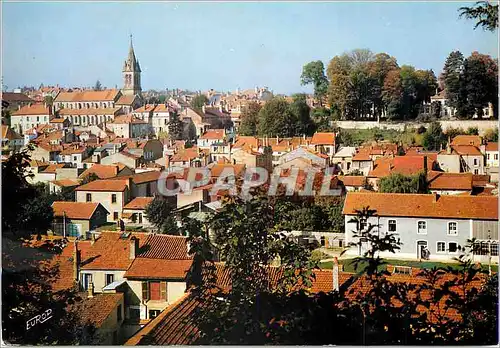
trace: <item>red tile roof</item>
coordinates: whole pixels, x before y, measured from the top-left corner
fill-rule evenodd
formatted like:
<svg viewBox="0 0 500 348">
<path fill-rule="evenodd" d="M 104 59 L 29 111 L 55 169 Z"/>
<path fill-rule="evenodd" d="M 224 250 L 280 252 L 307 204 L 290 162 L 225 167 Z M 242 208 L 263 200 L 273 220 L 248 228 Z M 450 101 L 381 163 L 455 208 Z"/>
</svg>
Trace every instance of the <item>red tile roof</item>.
<svg viewBox="0 0 500 348">
<path fill-rule="evenodd" d="M 183 236 L 179 236 L 159 234 L 149 234 L 145 243 L 150 247 L 139 253 L 138 257 L 147 258 L 177 260 L 188 260 L 192 258 L 188 254 L 187 238 Z"/>
<path fill-rule="evenodd" d="M 147 104 L 143 106 L 134 110 L 135 113 L 141 113 L 153 111 L 156 107 L 156 105 L 151 104 Z"/>
<path fill-rule="evenodd" d="M 316 145 L 334 145 L 335 143 L 335 133 L 329 132 L 315 132 L 313 136 L 311 142 L 311 144 Z"/>
<path fill-rule="evenodd" d="M 482 142 L 482 138 L 480 136 L 470 135 L 456 135 L 452 140 L 451 145 L 472 145 L 478 147 L 480 146 Z"/>
<path fill-rule="evenodd" d="M 363 176 L 338 176 L 339 181 L 341 181 L 344 185 L 345 186 L 359 187 L 363 186 L 365 179 L 365 177 Z"/>
<path fill-rule="evenodd" d="M 135 95 L 122 95 L 116 102 L 115 104 L 118 105 L 128 105 L 126 106 L 132 105 L 133 102 L 135 98 Z"/>
<path fill-rule="evenodd" d="M 397 173 L 405 175 L 414 175 L 424 170 L 424 158 L 427 162 L 427 166 L 428 170 L 432 169 L 434 165 L 434 161 L 430 158 L 426 156 L 397 156 L 393 158 L 391 157 L 383 157 L 375 160 L 374 164 L 374 168 L 369 172 L 368 177 L 372 177 L 379 178 L 388 176 L 392 173 Z"/>
<path fill-rule="evenodd" d="M 452 150 L 453 150 L 460 155 L 480 156 L 482 156 L 482 154 L 480 150 L 476 146 L 468 145 L 452 145 Z"/>
<path fill-rule="evenodd" d="M 55 180 L 51 181 L 51 183 L 57 186 L 62 187 L 71 187 L 80 185 L 80 183 L 78 180 L 74 179 L 61 179 L 59 180 Z"/>
<path fill-rule="evenodd" d="M 136 197 L 131 201 L 123 207 L 123 209 L 138 210 L 144 210 L 148 204 L 152 202 L 154 198 L 152 197 Z"/>
<path fill-rule="evenodd" d="M 119 180 L 105 179 L 103 180 L 96 180 L 83 185 L 76 188 L 76 191 L 92 191 L 113 192 L 123 192 L 127 187 L 126 180 Z"/>
<path fill-rule="evenodd" d="M 131 175 L 115 177 L 110 179 L 111 180 L 121 180 L 130 178 L 134 184 L 140 184 L 148 182 L 152 182 L 156 181 L 160 178 L 161 174 L 161 172 L 156 170 L 152 170 L 146 172 L 138 173 Z"/>
<path fill-rule="evenodd" d="M 447 173 L 434 171 L 430 171 L 427 176 L 429 187 L 429 189 L 434 190 L 472 190 L 472 173 Z"/>
<path fill-rule="evenodd" d="M 124 301 L 124 293 L 109 293 L 95 294 L 92 298 L 87 298 L 88 294 L 84 293 L 79 295 L 84 297 L 83 301 L 77 304 L 75 307 L 78 311 L 83 321 L 92 323 L 96 328 L 100 328 L 108 317 L 115 315 L 118 305 Z"/>
<path fill-rule="evenodd" d="M 45 168 L 42 172 L 43 173 L 51 173 L 55 174 L 57 169 L 59 168 L 63 168 L 67 165 L 64 163 L 60 163 L 56 164 L 51 164 Z"/>
<path fill-rule="evenodd" d="M 124 276 L 125 278 L 140 279 L 185 279 L 188 272 L 192 264 L 192 260 L 172 260 L 160 259 L 136 258 L 130 267 L 126 272 Z"/>
<path fill-rule="evenodd" d="M 12 116 L 16 116 L 35 115 L 50 115 L 50 108 L 46 106 L 43 104 L 32 104 L 31 106 L 27 105 L 22 107 L 18 110 L 12 113 Z"/>
<path fill-rule="evenodd" d="M 219 140 L 224 138 L 225 130 L 223 129 L 210 129 L 206 131 L 199 139 L 206 139 L 215 140 Z"/>
<path fill-rule="evenodd" d="M 498 142 L 488 142 L 486 145 L 485 150 L 488 151 L 493 151 L 497 152 L 498 150 Z"/>
<path fill-rule="evenodd" d="M 498 220 L 498 197 L 480 196 L 482 197 L 470 196 L 438 195 L 430 194 L 407 194 L 385 193 L 357 192 L 348 192 L 344 205 L 343 212 L 344 215 L 356 215 L 355 210 L 359 210 L 365 207 L 376 210 L 376 215 L 381 216 L 420 217 L 439 218 L 462 219 L 493 220 Z"/>
<path fill-rule="evenodd" d="M 95 174 L 99 179 L 108 179 L 117 176 L 120 170 L 118 165 L 109 165 L 95 164 L 88 168 L 78 177 L 83 178 L 91 174 Z"/>
<path fill-rule="evenodd" d="M 57 102 L 78 102 L 109 101 L 114 101 L 120 91 L 116 89 L 107 89 L 100 91 L 93 91 L 71 92 L 60 92 L 56 97 L 54 101 Z"/>
<path fill-rule="evenodd" d="M 220 176 L 224 170 L 228 171 L 225 173 L 232 173 L 236 176 L 239 176 L 243 174 L 245 170 L 246 166 L 243 164 L 216 164 L 210 169 L 211 177 L 216 178 Z"/>
<path fill-rule="evenodd" d="M 9 102 L 32 102 L 33 100 L 26 95 L 22 93 L 6 92 L 1 92 L 1 100 Z"/>
<path fill-rule="evenodd" d="M 61 217 L 65 216 L 71 219 L 79 219 L 90 220 L 94 214 L 94 213 L 101 203 L 83 202 L 73 202 L 59 201 L 55 201 L 52 205 L 54 212 L 54 216 Z"/>
<path fill-rule="evenodd" d="M 113 124 L 147 124 L 147 122 L 143 120 L 139 119 L 132 115 L 119 115 L 121 116 L 116 116 L 114 120 L 108 123 Z"/>
</svg>

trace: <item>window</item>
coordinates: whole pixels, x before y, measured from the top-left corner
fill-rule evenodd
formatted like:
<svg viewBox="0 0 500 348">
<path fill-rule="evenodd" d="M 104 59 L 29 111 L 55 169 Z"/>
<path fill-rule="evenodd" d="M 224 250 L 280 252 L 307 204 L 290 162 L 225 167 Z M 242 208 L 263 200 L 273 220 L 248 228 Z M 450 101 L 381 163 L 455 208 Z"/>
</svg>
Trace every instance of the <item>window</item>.
<svg viewBox="0 0 500 348">
<path fill-rule="evenodd" d="M 132 319 L 140 319 L 140 308 L 129 308 L 129 318 Z"/>
<path fill-rule="evenodd" d="M 487 154 L 487 160 L 490 160 L 490 154 Z"/>
<path fill-rule="evenodd" d="M 449 222 L 448 225 L 448 235 L 456 235 L 458 234 L 457 227 L 457 223 L 455 222 Z"/>
<path fill-rule="evenodd" d="M 116 203 L 116 194 L 112 194 L 111 197 L 111 201 L 112 203 Z"/>
<path fill-rule="evenodd" d="M 498 160 L 499 159 L 499 155 L 498 154 L 494 154 L 494 160 Z"/>
<path fill-rule="evenodd" d="M 358 230 L 363 231 L 365 230 L 367 226 L 367 222 L 363 220 L 359 221 L 358 220 L 357 226 Z"/>
<path fill-rule="evenodd" d="M 400 274 L 411 275 L 412 268 L 407 266 L 394 266 L 393 273 L 394 274 Z"/>
<path fill-rule="evenodd" d="M 388 231 L 391 232 L 396 232 L 396 220 L 388 220 Z"/>
<path fill-rule="evenodd" d="M 119 217 L 118 212 L 113 212 L 113 218 L 114 220 L 118 220 Z"/>
<path fill-rule="evenodd" d="M 143 300 L 162 301 L 167 301 L 167 283 L 164 281 L 146 281 L 142 283 L 142 294 Z"/>
<path fill-rule="evenodd" d="M 91 202 L 92 201 L 91 194 L 92 193 L 87 193 L 86 196 L 86 202 Z"/>
<path fill-rule="evenodd" d="M 321 246 L 325 247 L 326 243 L 326 240 L 324 236 L 321 236 L 320 241 Z"/>
<path fill-rule="evenodd" d="M 117 320 L 120 321 L 122 320 L 122 306 L 120 303 L 117 308 Z"/>
<path fill-rule="evenodd" d="M 73 161 L 77 162 L 75 161 L 77 161 L 77 156 L 73 156 Z"/>
<path fill-rule="evenodd" d="M 105 276 L 106 282 L 106 286 L 114 282 L 114 274 L 106 274 Z"/>
<path fill-rule="evenodd" d="M 479 165 L 479 163 L 478 159 L 474 158 L 474 164 L 475 166 Z"/>
<path fill-rule="evenodd" d="M 479 170 L 478 169 L 474 169 L 474 174 L 477 175 L 479 174 Z"/>
<path fill-rule="evenodd" d="M 88 290 L 90 282 L 91 284 L 92 282 L 92 274 L 83 274 L 83 286 L 84 290 Z"/>
<path fill-rule="evenodd" d="M 474 248 L 474 255 L 477 255 L 488 256 L 491 250 L 491 256 L 498 256 L 499 254 L 499 246 L 498 242 L 494 241 L 491 242 L 491 246 L 489 246 L 490 243 L 486 241 L 482 241 L 480 242 L 476 242 Z"/>
<path fill-rule="evenodd" d="M 418 224 L 418 228 L 417 233 L 420 234 L 427 234 L 426 225 L 426 221 L 418 221 L 417 226 Z"/>
<path fill-rule="evenodd" d="M 448 245 L 448 252 L 451 253 L 456 253 L 458 249 L 458 244 L 455 242 L 449 242 Z"/>
<path fill-rule="evenodd" d="M 149 310 L 149 319 L 153 319 L 157 317 L 160 313 L 162 311 L 158 310 Z"/>
<path fill-rule="evenodd" d="M 437 251 L 438 253 L 442 253 L 446 252 L 446 243 L 444 242 L 437 242 Z"/>
</svg>

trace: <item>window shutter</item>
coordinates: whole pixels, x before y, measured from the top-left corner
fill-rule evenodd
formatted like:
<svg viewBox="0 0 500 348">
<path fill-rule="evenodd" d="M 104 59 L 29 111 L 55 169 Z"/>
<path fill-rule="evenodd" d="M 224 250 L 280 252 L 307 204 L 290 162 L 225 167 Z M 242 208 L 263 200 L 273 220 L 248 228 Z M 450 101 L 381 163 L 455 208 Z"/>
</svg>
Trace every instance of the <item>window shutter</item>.
<svg viewBox="0 0 500 348">
<path fill-rule="evenodd" d="M 145 300 L 149 300 L 149 290 L 148 283 L 149 282 L 146 281 L 142 282 L 142 299 Z"/>
<path fill-rule="evenodd" d="M 160 287 L 161 299 L 166 301 L 167 299 L 167 283 L 164 281 L 163 280 L 160 284 Z"/>
</svg>

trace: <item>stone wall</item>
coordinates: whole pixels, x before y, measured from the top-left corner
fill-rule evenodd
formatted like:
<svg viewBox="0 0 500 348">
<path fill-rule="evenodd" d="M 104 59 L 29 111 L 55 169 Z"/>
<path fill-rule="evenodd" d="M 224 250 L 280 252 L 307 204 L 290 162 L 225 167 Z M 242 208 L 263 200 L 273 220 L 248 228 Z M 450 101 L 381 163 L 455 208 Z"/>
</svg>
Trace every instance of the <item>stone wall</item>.
<svg viewBox="0 0 500 348">
<path fill-rule="evenodd" d="M 393 129 L 403 131 L 405 127 L 410 128 L 417 128 L 421 126 L 428 127 L 430 123 L 407 122 L 395 123 L 389 123 L 373 121 L 337 121 L 335 125 L 345 129 L 369 129 L 377 127 L 383 129 Z M 450 128 L 461 128 L 465 130 L 471 127 L 477 127 L 481 136 L 486 130 L 498 127 L 498 120 L 441 120 L 440 122 L 443 130 Z"/>
</svg>

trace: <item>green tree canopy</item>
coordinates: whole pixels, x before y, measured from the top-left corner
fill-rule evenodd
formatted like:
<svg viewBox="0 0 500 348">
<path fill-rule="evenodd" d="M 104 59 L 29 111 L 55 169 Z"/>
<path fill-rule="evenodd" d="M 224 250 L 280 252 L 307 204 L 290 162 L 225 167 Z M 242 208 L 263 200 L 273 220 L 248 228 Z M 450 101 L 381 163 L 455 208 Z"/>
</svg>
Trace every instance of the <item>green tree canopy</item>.
<svg viewBox="0 0 500 348">
<path fill-rule="evenodd" d="M 202 94 L 194 97 L 191 101 L 191 106 L 196 109 L 201 110 L 203 106 L 208 104 L 209 101 L 206 95 Z"/>
<path fill-rule="evenodd" d="M 304 85 L 313 84 L 314 90 L 314 94 L 321 104 L 323 98 L 326 94 L 328 87 L 328 80 L 325 74 L 325 70 L 324 65 L 322 61 L 318 60 L 319 61 L 313 61 L 305 65 L 304 65 L 301 76 L 301 84 Z"/>
<path fill-rule="evenodd" d="M 428 150 L 433 151 L 441 150 L 442 146 L 445 145 L 447 140 L 445 135 L 443 133 L 441 125 L 439 122 L 432 122 L 424 134 L 422 141 L 422 146 L 423 144 L 424 149 Z"/>
<path fill-rule="evenodd" d="M 477 21 L 474 28 L 481 27 L 485 30 L 494 31 L 498 28 L 499 24 L 498 18 L 499 4 L 494 5 L 488 1 L 478 1 L 474 6 L 468 7 L 459 7 L 460 17 L 464 17 L 467 19 L 472 19 Z"/>
<path fill-rule="evenodd" d="M 260 104 L 256 102 L 250 102 L 244 109 L 241 116 L 241 122 L 239 130 L 239 134 L 246 136 L 255 136 L 257 133 L 257 127 L 259 112 L 262 108 Z"/>
<path fill-rule="evenodd" d="M 170 139 L 175 140 L 181 140 L 183 137 L 183 133 L 184 125 L 182 121 L 180 120 L 179 116 L 176 112 L 172 112 L 170 118 L 170 120 L 168 124 L 168 131 Z"/>
<path fill-rule="evenodd" d="M 415 175 L 406 176 L 398 173 L 393 173 L 386 177 L 381 178 L 379 184 L 379 191 L 385 193 L 428 193 L 428 188 L 426 174 L 422 173 Z"/>
<path fill-rule="evenodd" d="M 98 79 L 95 84 L 94 89 L 96 91 L 100 91 L 102 90 L 102 86 L 100 81 Z"/>
<path fill-rule="evenodd" d="M 173 212 L 173 206 L 168 200 L 161 197 L 157 196 L 146 206 L 145 211 L 148 220 L 157 228 L 160 233 L 175 235 L 177 235 L 179 231 L 178 230 L 177 221 Z"/>
</svg>

